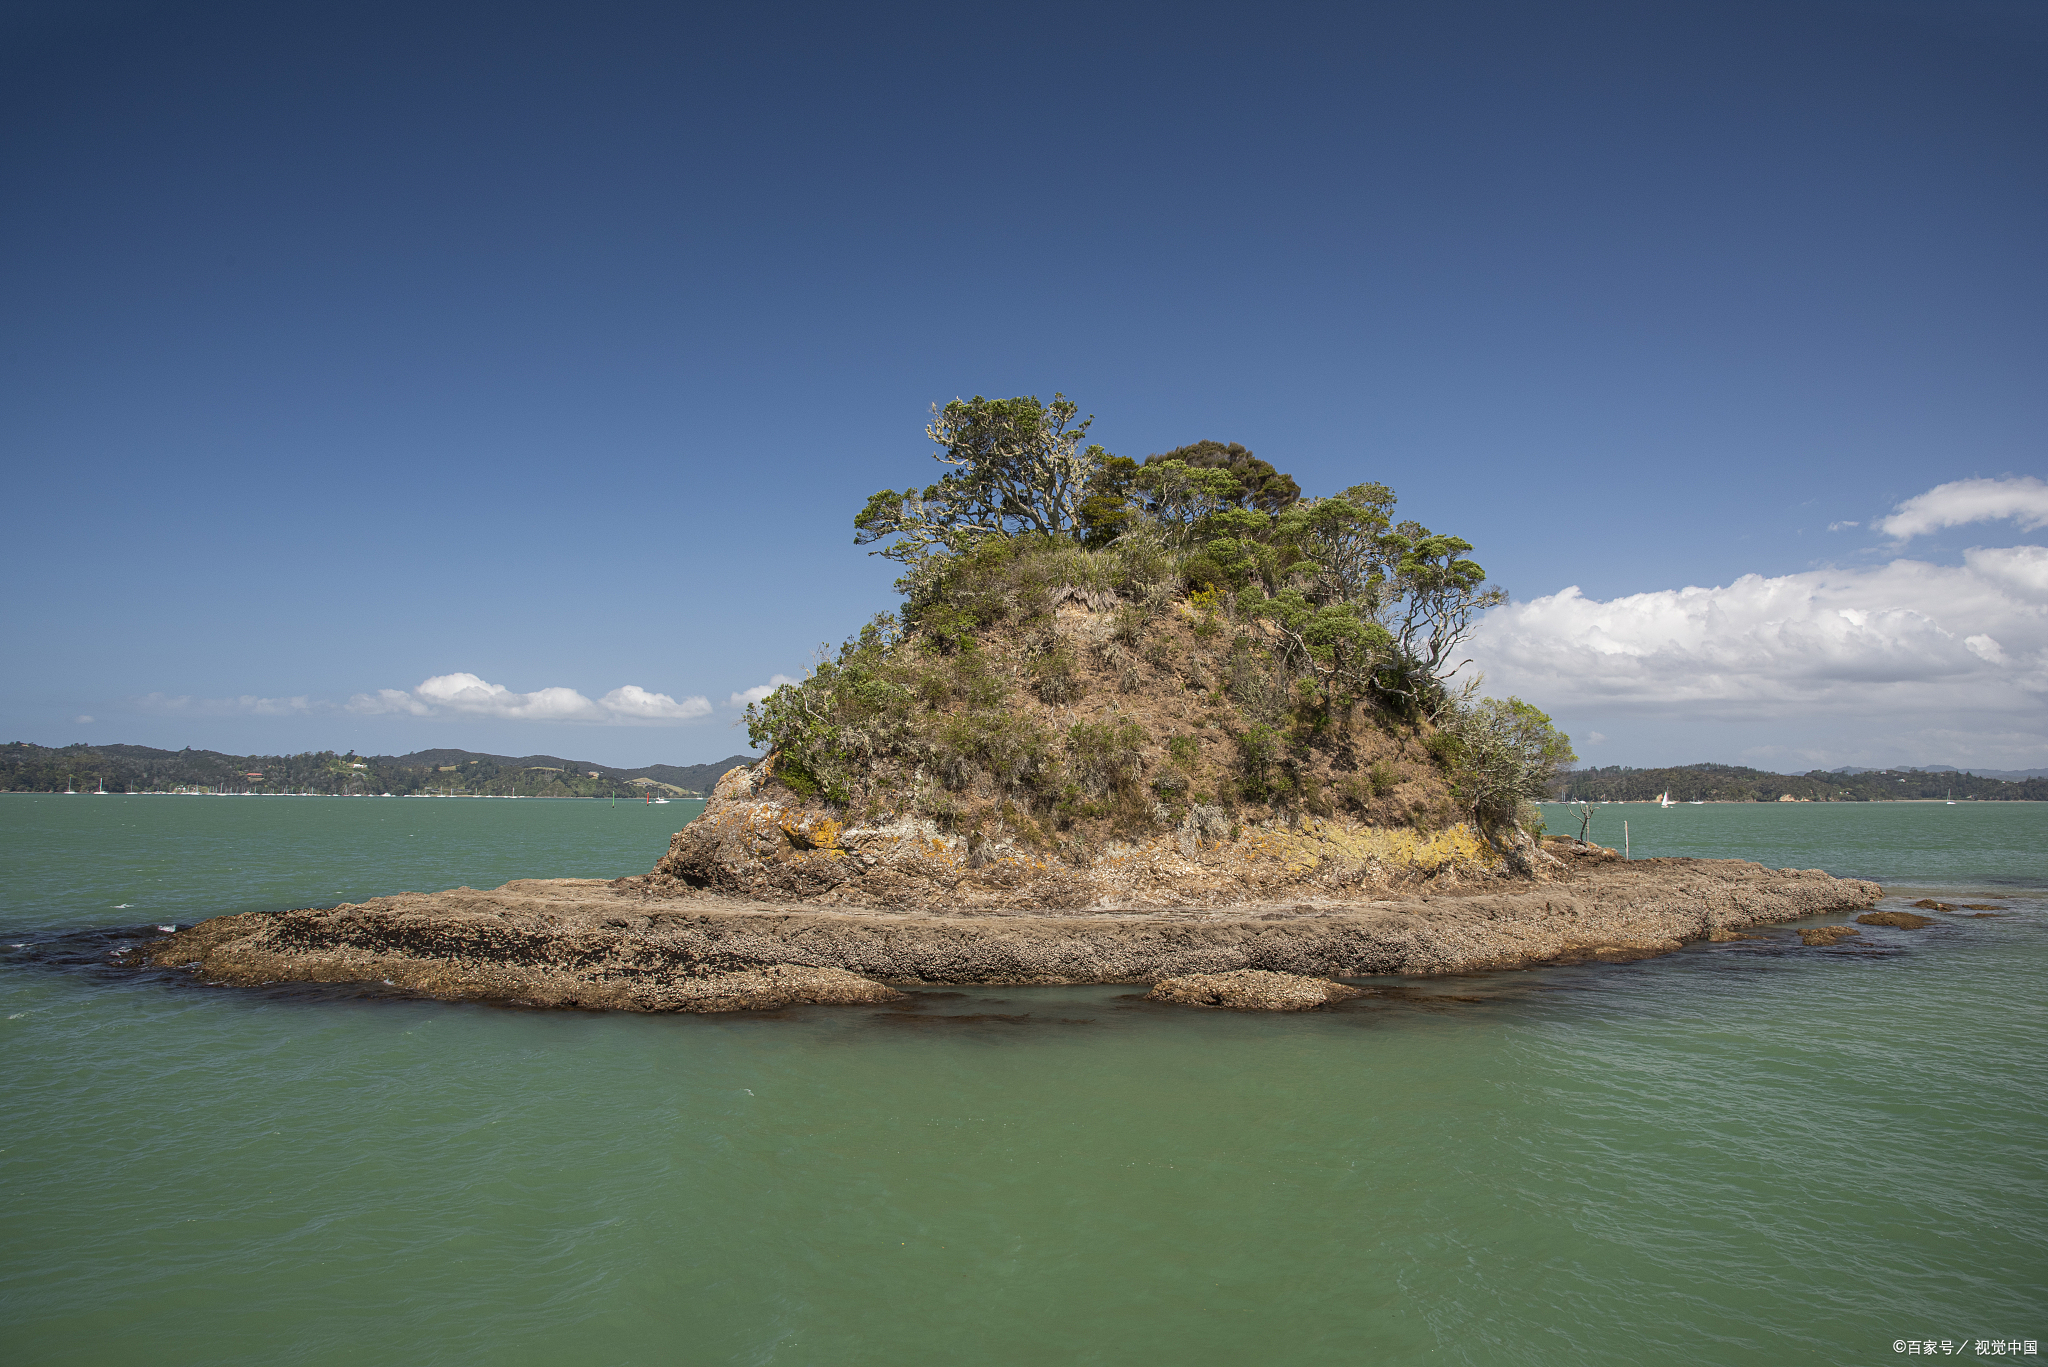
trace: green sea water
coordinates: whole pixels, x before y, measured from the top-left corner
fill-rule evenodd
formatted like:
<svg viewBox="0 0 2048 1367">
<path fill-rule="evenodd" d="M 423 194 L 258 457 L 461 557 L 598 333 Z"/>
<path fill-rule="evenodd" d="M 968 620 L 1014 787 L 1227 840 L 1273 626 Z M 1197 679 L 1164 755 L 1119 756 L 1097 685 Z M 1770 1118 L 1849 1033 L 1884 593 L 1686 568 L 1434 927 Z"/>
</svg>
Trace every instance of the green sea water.
<svg viewBox="0 0 2048 1367">
<path fill-rule="evenodd" d="M 816 1008 L 757 1016 L 683 1017 L 554 1013 L 310 992 L 212 989 L 101 966 L 148 925 L 527 876 L 609 876 L 646 869 L 694 804 L 243 798 L 0 796 L 0 1108 L 0 1362 L 27 1364 L 263 1364 L 1870 1363 L 1900 1359 L 1904 1343 L 2048 1340 L 2048 804 L 1811 804 L 1600 809 L 1593 836 L 1643 854 L 1738 856 L 1880 878 L 1897 906 L 1923 895 L 2005 904 L 2013 913 L 1912 932 L 1865 928 L 1862 946 L 1809 950 L 1788 934 L 1630 963 L 1376 984 L 1384 993 L 1313 1015 L 1249 1016 L 1150 1006 L 1124 987 L 924 992 L 902 1009 Z"/>
</svg>

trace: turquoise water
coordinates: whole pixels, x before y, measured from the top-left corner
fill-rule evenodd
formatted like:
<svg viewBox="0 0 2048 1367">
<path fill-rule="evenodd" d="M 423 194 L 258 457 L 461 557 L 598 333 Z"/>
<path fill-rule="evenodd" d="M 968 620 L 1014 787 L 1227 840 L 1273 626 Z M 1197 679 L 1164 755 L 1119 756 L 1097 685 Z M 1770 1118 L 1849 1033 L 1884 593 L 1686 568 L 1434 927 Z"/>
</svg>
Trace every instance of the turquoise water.
<svg viewBox="0 0 2048 1367">
<path fill-rule="evenodd" d="M 606 876 L 645 869 L 692 807 L 567 802 L 0 797 L 0 928 L 0 1042 L 0 1304 L 8 1360 L 29 1363 L 1861 1363 L 1895 1359 L 1894 1340 L 2048 1339 L 2048 995 L 2048 805 L 1627 808 L 1637 853 L 1740 855 L 1885 879 L 1899 895 L 2001 900 L 2016 914 L 1911 933 L 1867 928 L 1864 947 L 1816 951 L 1785 940 L 1706 946 L 1643 962 L 1386 984 L 1387 994 L 1312 1016 L 1238 1016 L 1153 1007 L 1114 987 L 924 993 L 905 1010 L 815 1009 L 746 1017 L 617 1017 L 209 988 L 52 961 L 117 943 L 64 933 L 525 876 Z M 1593 835 L 1613 842 L 1622 810 L 1606 808 Z"/>
</svg>

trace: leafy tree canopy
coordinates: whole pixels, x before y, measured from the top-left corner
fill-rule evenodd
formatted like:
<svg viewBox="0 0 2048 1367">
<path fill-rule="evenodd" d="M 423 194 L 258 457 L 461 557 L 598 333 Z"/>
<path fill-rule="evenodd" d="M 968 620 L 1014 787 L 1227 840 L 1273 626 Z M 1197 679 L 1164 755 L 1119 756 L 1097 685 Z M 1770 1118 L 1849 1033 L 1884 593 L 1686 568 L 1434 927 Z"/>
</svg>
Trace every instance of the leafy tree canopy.
<svg viewBox="0 0 2048 1367">
<path fill-rule="evenodd" d="M 1279 625 L 1301 667 L 1349 688 L 1372 678 L 1378 691 L 1422 704 L 1465 662 L 1455 657 L 1477 613 L 1506 599 L 1503 590 L 1488 587 L 1468 541 L 1392 517 L 1396 496 L 1385 483 L 1359 483 L 1327 498 L 1304 498 L 1296 481 L 1241 444 L 1205 440 L 1136 461 L 1083 442 L 1093 418 L 1082 419 L 1074 402 L 1057 393 L 1050 404 L 1033 397 L 957 399 L 934 409 L 926 432 L 946 473 L 924 489 L 880 490 L 855 517 L 856 544 L 888 543 L 874 551 L 910 565 L 904 591 L 916 600 L 940 562 L 965 553 L 981 538 L 1030 536 L 1102 550 L 1141 533 L 1174 557 L 1184 586 L 1244 596 L 1246 608 Z"/>
<path fill-rule="evenodd" d="M 935 550 L 959 550 L 975 535 L 1033 533 L 1046 536 L 1070 535 L 1080 525 L 1081 505 L 1107 454 L 1098 446 L 1080 447 L 1092 418 L 1077 421 L 1078 406 L 1058 393 L 1049 405 L 1032 395 L 991 401 L 980 396 L 935 407 L 926 432 L 947 472 L 926 489 L 876 492 L 855 519 L 856 545 L 896 538 L 880 554 L 907 562 Z"/>
<path fill-rule="evenodd" d="M 1149 466 L 1177 461 L 1193 470 L 1212 470 L 1228 472 L 1237 481 L 1237 491 L 1232 498 L 1239 506 L 1258 509 L 1268 513 L 1277 513 L 1301 499 L 1301 491 L 1294 479 L 1262 460 L 1241 444 L 1203 440 L 1168 452 L 1147 457 L 1145 464 Z"/>
</svg>

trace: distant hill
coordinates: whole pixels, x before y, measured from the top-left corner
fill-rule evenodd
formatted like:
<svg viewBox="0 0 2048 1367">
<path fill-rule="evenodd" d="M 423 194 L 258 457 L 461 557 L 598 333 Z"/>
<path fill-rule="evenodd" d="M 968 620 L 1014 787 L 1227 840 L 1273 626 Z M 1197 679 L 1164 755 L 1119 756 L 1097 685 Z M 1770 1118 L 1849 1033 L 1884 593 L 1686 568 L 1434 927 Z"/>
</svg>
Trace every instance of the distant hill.
<svg viewBox="0 0 2048 1367">
<path fill-rule="evenodd" d="M 1964 774 L 2007 781 L 2023 781 L 2029 779 L 2048 778 L 2048 769 L 2010 770 L 1999 770 L 1980 768 L 1962 768 L 1946 765 L 1911 766 L 1888 771 L 1884 771 L 1861 767 L 1842 767 L 1829 772 L 1836 774 L 1860 775 L 1879 772 L 1945 774 Z"/>
<path fill-rule="evenodd" d="M 684 766 L 657 764 L 634 768 L 621 768 L 545 755 L 533 755 L 515 758 L 459 750 L 441 749 L 415 752 L 386 760 L 380 756 L 376 761 L 400 768 L 467 766 L 481 762 L 495 765 L 501 770 L 540 767 L 560 769 L 587 774 L 595 772 L 609 778 L 627 781 L 641 779 L 681 789 L 698 796 L 706 796 L 722 775 L 733 768 L 754 763 L 760 756 L 737 754 L 713 763 Z"/>
<path fill-rule="evenodd" d="M 2048 777 L 2036 775 L 2012 781 L 1952 770 L 1818 770 L 1795 776 L 1719 764 L 1699 764 L 1639 770 L 1620 766 L 1576 770 L 1563 778 L 1559 794 L 1567 801 L 1649 801 L 1668 791 L 1674 801 L 1776 801 L 1788 796 L 1795 800 L 1834 801 L 1874 801 L 1911 799 L 2000 800 L 2048 801 Z"/>
<path fill-rule="evenodd" d="M 236 755 L 188 749 L 174 751 L 124 744 L 52 748 L 17 742 L 0 746 L 0 791 L 62 791 L 68 786 L 88 791 L 103 786 L 108 792 L 189 790 L 249 792 L 386 793 L 401 795 L 426 792 L 559 797 L 641 797 L 650 787 L 670 795 L 705 796 L 723 773 L 757 759 L 743 753 L 712 764 L 623 768 L 547 755 L 513 757 L 451 749 L 425 750 L 402 756 L 361 756 L 324 751 L 289 755 Z"/>
</svg>

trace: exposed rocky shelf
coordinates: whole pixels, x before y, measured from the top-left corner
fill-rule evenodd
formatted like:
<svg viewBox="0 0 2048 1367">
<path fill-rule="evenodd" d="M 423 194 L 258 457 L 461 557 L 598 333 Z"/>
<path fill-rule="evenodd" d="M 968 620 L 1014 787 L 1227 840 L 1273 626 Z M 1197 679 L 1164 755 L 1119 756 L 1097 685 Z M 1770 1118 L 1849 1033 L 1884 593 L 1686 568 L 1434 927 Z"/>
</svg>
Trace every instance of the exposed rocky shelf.
<svg viewBox="0 0 2048 1367">
<path fill-rule="evenodd" d="M 186 968 L 208 982 L 248 985 L 295 981 L 379 983 L 430 997 L 604 1009 L 706 1011 L 887 1000 L 897 985 L 1143 983 L 1251 969 L 1323 978 L 1463 972 L 1557 961 L 1634 959 L 1815 914 L 1869 909 L 1882 895 L 1877 884 L 1737 861 L 1576 859 L 1552 881 L 1437 891 L 1426 887 L 1372 900 L 1316 898 L 1206 906 L 1087 906 L 1054 911 L 922 911 L 815 906 L 710 895 L 668 900 L 598 880 L 518 880 L 496 889 L 398 895 L 335 908 L 218 917 L 144 946 L 140 957 L 153 965 Z"/>
</svg>

